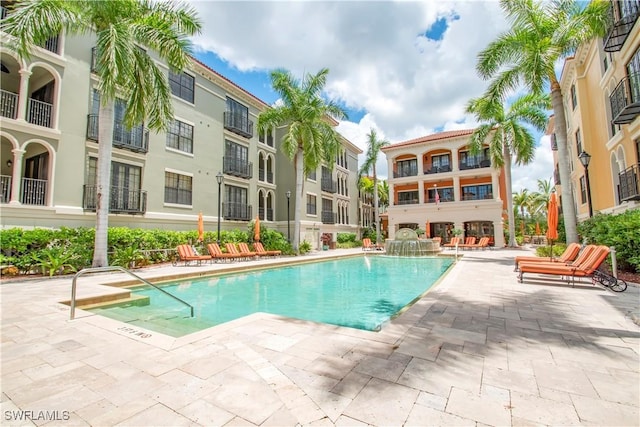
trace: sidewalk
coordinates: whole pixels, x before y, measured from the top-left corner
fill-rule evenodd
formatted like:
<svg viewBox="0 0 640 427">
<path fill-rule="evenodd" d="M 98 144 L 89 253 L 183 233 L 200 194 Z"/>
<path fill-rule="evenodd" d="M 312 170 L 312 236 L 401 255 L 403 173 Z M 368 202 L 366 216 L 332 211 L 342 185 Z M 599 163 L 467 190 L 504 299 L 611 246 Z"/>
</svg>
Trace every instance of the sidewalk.
<svg viewBox="0 0 640 427">
<path fill-rule="evenodd" d="M 631 320 L 640 307 L 640 288 L 633 286 L 620 295 L 592 285 L 571 287 L 529 282 L 518 284 L 513 269 L 513 257 L 523 251 L 498 250 L 490 251 L 468 251 L 436 288 L 377 333 L 261 314 L 257 314 L 176 340 L 161 336 L 141 337 L 114 321 L 82 312 L 71 322 L 68 308 L 57 303 L 70 297 L 70 278 L 0 284 L 2 331 L 1 376 L 3 425 L 129 425 L 133 426 L 192 425 L 493 425 L 638 425 L 640 421 L 640 328 Z M 183 272 L 225 268 L 216 265 L 204 267 L 159 267 L 140 273 L 147 278 Z M 81 279 L 79 293 L 102 292 L 104 275 Z M 314 253 L 309 259 L 356 253 L 356 249 Z M 59 421 L 48 422 L 55 414 Z"/>
</svg>

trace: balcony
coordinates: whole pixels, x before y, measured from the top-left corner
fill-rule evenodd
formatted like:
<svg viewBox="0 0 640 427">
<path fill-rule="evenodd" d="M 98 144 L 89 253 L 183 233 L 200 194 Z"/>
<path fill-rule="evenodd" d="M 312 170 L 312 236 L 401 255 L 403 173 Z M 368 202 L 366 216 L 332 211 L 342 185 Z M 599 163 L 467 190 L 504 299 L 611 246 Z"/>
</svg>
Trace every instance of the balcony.
<svg viewBox="0 0 640 427">
<path fill-rule="evenodd" d="M 27 178 L 22 178 L 22 189 L 20 201 L 22 204 L 29 205 L 37 205 L 42 206 L 46 205 L 47 180 Z"/>
<path fill-rule="evenodd" d="M 491 163 L 489 159 L 483 157 L 475 159 L 471 158 L 466 161 L 461 161 L 459 165 L 460 170 L 465 170 L 479 168 L 487 168 L 491 166 Z"/>
<path fill-rule="evenodd" d="M 413 167 L 404 167 L 393 171 L 393 177 L 396 178 L 400 178 L 413 176 L 417 176 L 418 174 L 418 170 L 417 166 Z"/>
<path fill-rule="evenodd" d="M 225 220 L 231 220 L 250 221 L 252 218 L 252 206 L 244 203 L 234 203 L 224 202 L 222 208 L 223 212 L 223 216 Z"/>
<path fill-rule="evenodd" d="M 640 200 L 640 168 L 638 164 L 636 164 L 619 173 L 619 195 L 620 201 Z"/>
<path fill-rule="evenodd" d="M 16 119 L 17 114 L 18 94 L 14 93 L 4 90 L 0 90 L 0 115 L 7 118 Z"/>
<path fill-rule="evenodd" d="M 126 127 L 121 121 L 114 121 L 113 144 L 114 147 L 128 149 L 135 152 L 146 153 L 148 152 L 149 137 L 149 131 L 141 125 L 128 129 Z M 95 141 L 98 141 L 99 132 L 98 123 L 98 115 L 93 114 L 88 115 L 87 132 L 87 139 Z"/>
<path fill-rule="evenodd" d="M 249 120 L 247 116 L 243 114 L 235 113 L 228 111 L 224 113 L 224 125 L 225 129 L 245 137 L 246 138 L 251 138 L 253 135 L 253 121 Z"/>
<path fill-rule="evenodd" d="M 59 54 L 59 35 L 58 35 L 48 39 L 45 43 L 39 46 L 43 48 L 55 54 Z"/>
<path fill-rule="evenodd" d="M 112 213 L 140 214 L 144 214 L 146 210 L 147 192 L 142 190 L 132 190 L 122 187 L 110 187 L 109 212 Z M 95 211 L 97 206 L 97 186 L 93 185 L 83 185 L 83 209 L 91 211 Z"/>
<path fill-rule="evenodd" d="M 51 118 L 53 105 L 49 103 L 33 99 L 29 99 L 27 117 L 27 121 L 32 124 L 50 128 L 51 126 Z"/>
<path fill-rule="evenodd" d="M 259 173 L 259 181 L 271 183 L 273 183 L 273 172 L 267 170 L 265 174 L 265 170 L 266 169 L 261 168 L 260 167 L 258 171 Z M 266 179 L 265 181 L 265 176 L 266 174 Z"/>
<path fill-rule="evenodd" d="M 625 1 L 621 2 L 617 2 L 620 7 L 620 18 L 616 19 L 614 8 L 616 2 L 612 2 L 612 5 L 610 9 L 610 19 L 612 24 L 604 40 L 604 50 L 607 52 L 616 52 L 621 50 L 629 35 L 639 15 L 640 9 L 640 4 L 636 1 Z"/>
<path fill-rule="evenodd" d="M 324 211 L 324 209 L 321 213 L 321 220 L 323 224 L 335 224 L 337 220 L 337 213 L 335 213 L 331 211 Z"/>
<path fill-rule="evenodd" d="M 337 191 L 337 181 L 333 180 L 330 178 L 322 178 L 321 181 L 321 190 L 327 192 L 332 193 L 336 193 Z"/>
<path fill-rule="evenodd" d="M 12 176 L 2 175 L 0 178 L 0 203 L 7 203 L 10 201 L 11 193 Z"/>
<path fill-rule="evenodd" d="M 240 177 L 240 178 L 251 179 L 252 177 L 252 162 L 248 162 L 234 157 L 226 156 L 223 159 L 223 172 L 230 175 Z"/>
<path fill-rule="evenodd" d="M 401 205 L 418 204 L 419 202 L 419 201 L 416 197 L 416 199 L 398 200 L 397 205 Z"/>
<path fill-rule="evenodd" d="M 441 166 L 427 166 L 424 173 L 427 174 L 443 173 L 452 171 L 450 165 L 443 165 Z"/>
<path fill-rule="evenodd" d="M 634 73 L 621 80 L 613 92 L 610 96 L 611 111 L 614 124 L 627 124 L 632 122 L 640 113 L 640 73 Z"/>
</svg>

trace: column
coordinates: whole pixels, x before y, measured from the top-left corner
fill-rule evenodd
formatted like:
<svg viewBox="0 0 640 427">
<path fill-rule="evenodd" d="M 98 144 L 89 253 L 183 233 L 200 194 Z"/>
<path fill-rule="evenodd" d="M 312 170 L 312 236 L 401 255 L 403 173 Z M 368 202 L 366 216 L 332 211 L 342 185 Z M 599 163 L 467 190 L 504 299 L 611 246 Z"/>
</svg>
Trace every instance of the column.
<svg viewBox="0 0 640 427">
<path fill-rule="evenodd" d="M 499 176 L 499 172 L 494 170 L 491 175 L 492 177 L 492 187 L 493 199 L 497 201 L 501 201 L 500 193 Z"/>
<path fill-rule="evenodd" d="M 458 202 L 461 201 L 460 183 L 460 179 L 459 176 L 454 176 L 453 179 L 454 202 Z"/>
<path fill-rule="evenodd" d="M 9 203 L 14 205 L 21 204 L 20 199 L 21 178 L 22 174 L 22 161 L 25 150 L 17 149 L 12 150 L 13 156 L 13 160 L 12 181 L 10 202 Z"/>
<path fill-rule="evenodd" d="M 496 221 L 493 222 L 494 228 L 494 242 L 495 248 L 501 248 L 505 246 L 504 235 L 504 223 L 501 218 L 500 220 Z"/>
<path fill-rule="evenodd" d="M 455 149 L 451 151 L 452 171 L 454 170 L 457 171 L 459 170 L 459 160 L 458 153 L 457 149 Z"/>
<path fill-rule="evenodd" d="M 426 184 L 422 181 L 418 181 L 418 201 L 419 205 L 425 204 L 424 203 L 424 184 Z"/>
<path fill-rule="evenodd" d="M 32 73 L 29 71 L 24 69 L 19 71 L 20 77 L 20 87 L 18 97 L 17 116 L 17 120 L 25 121 L 27 116 L 27 107 L 29 95 L 28 90 L 29 79 Z"/>
</svg>

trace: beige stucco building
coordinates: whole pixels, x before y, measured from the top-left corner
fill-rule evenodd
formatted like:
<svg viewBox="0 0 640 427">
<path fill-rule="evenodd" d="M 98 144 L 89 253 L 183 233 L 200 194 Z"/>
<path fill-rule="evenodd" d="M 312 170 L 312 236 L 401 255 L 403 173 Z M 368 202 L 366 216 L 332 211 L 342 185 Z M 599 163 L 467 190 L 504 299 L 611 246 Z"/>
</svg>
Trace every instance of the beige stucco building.
<svg viewBox="0 0 640 427">
<path fill-rule="evenodd" d="M 504 246 L 504 225 L 503 214 L 506 208 L 506 199 L 503 170 L 492 167 L 487 150 L 475 156 L 470 153 L 468 146 L 473 129 L 439 133 L 391 145 L 381 149 L 387 156 L 389 172 L 390 204 L 387 211 L 388 235 L 392 240 L 397 230 L 405 227 L 422 229 L 431 237 L 440 236 L 444 242 L 449 241 L 455 229 L 463 231 L 463 236 L 490 237 L 493 244 L 498 247 Z"/>
<path fill-rule="evenodd" d="M 284 232 L 292 231 L 295 203 L 303 204 L 301 240 L 308 240 L 316 247 L 323 233 L 352 232 L 359 233 L 360 215 L 357 182 L 357 156 L 362 150 L 344 138 L 341 152 L 334 165 L 324 165 L 305 181 L 306 200 L 296 201 L 293 164 L 278 148 L 286 128 L 275 129 L 267 135 L 258 135 L 256 127 L 258 114 L 270 106 L 194 58 L 188 70 L 178 75 L 172 73 L 149 51 L 150 56 L 166 71 L 172 91 L 175 119 L 166 133 L 151 132 L 142 124 L 131 129 L 123 127 L 123 103 L 116 103 L 112 167 L 112 180 L 109 225 L 182 230 L 195 229 L 199 212 L 203 213 L 206 231 L 217 230 L 219 201 L 221 212 L 221 229 L 247 229 L 248 222 L 258 216 L 264 226 Z M 43 47 L 36 48 L 28 60 L 19 59 L 7 46 L 7 34 L 0 33 L 2 71 L 0 105 L 0 203 L 2 227 L 27 227 L 94 226 L 96 170 L 98 150 L 97 114 L 99 98 L 96 74 L 92 73 L 94 36 L 65 37 L 61 35 Z M 224 177 L 220 187 L 216 177 L 219 173 Z"/>
<path fill-rule="evenodd" d="M 612 26 L 605 37 L 580 46 L 572 57 L 565 61 L 560 81 L 564 98 L 573 195 L 579 221 L 589 218 L 589 187 L 593 213 L 614 213 L 639 207 L 640 195 L 639 157 L 640 137 L 640 52 L 640 26 L 637 22 L 640 11 L 640 1 L 625 1 L 611 2 Z M 587 174 L 578 156 L 583 150 L 591 156 L 588 168 L 589 186 L 586 179 Z M 547 132 L 551 137 L 551 148 L 555 149 L 554 121 L 552 116 Z M 555 177 L 556 184 L 560 184 L 557 171 Z"/>
</svg>

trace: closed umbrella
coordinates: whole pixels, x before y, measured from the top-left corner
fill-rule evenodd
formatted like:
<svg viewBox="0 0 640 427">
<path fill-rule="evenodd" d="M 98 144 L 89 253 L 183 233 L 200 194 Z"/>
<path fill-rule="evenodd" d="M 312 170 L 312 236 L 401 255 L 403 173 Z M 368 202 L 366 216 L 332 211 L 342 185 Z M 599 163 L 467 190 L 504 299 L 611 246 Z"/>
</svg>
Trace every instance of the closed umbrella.
<svg viewBox="0 0 640 427">
<path fill-rule="evenodd" d="M 558 239 L 558 233 L 557 229 L 558 223 L 558 205 L 557 196 L 555 192 L 551 194 L 548 206 L 548 213 L 547 218 L 548 226 L 546 236 L 550 243 L 550 256 L 553 257 L 552 249 L 554 240 Z"/>
<path fill-rule="evenodd" d="M 259 216 L 256 216 L 254 227 L 254 241 L 260 241 L 260 223 Z"/>
<path fill-rule="evenodd" d="M 427 220 L 425 225 L 426 227 L 425 233 L 426 237 L 427 238 L 431 238 L 430 227 L 430 222 L 431 221 Z"/>
<path fill-rule="evenodd" d="M 202 242 L 204 239 L 204 222 L 202 212 L 200 212 L 198 218 L 198 229 L 197 227 L 198 233 L 198 241 Z"/>
<path fill-rule="evenodd" d="M 538 222 L 536 222 L 535 234 L 538 236 L 541 235 L 541 231 L 540 226 Z"/>
</svg>

